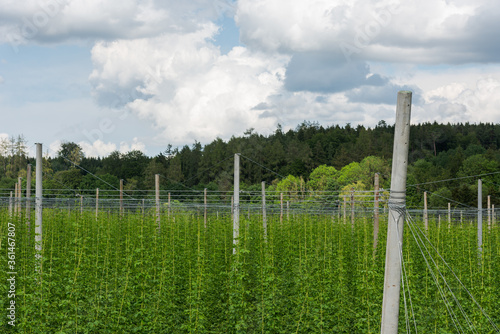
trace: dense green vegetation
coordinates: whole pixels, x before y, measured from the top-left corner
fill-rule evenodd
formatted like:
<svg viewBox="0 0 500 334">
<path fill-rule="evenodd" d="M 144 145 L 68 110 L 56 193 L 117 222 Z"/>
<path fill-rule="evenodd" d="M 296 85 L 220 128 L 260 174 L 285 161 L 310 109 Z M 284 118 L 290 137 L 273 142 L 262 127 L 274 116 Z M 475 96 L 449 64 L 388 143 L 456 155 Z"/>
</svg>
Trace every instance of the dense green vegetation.
<svg viewBox="0 0 500 334">
<path fill-rule="evenodd" d="M 64 143 L 55 158 L 47 158 L 44 164 L 44 189 L 71 189 L 75 190 L 118 187 L 119 180 L 123 178 L 126 191 L 154 189 L 154 174 L 161 174 L 161 188 L 170 190 L 203 189 L 226 191 L 232 189 L 232 154 L 239 153 L 243 154 L 241 170 L 242 190 L 259 190 L 261 180 L 271 186 L 270 190 L 289 188 L 293 185 L 309 190 L 326 190 L 339 191 L 353 187 L 358 190 L 372 189 L 374 173 L 381 173 L 381 187 L 389 188 L 390 168 L 392 153 L 394 127 L 382 121 L 374 128 L 339 126 L 322 127 L 315 123 L 303 122 L 295 130 L 284 131 L 279 126 L 273 134 L 263 136 L 250 129 L 240 137 L 233 137 L 226 142 L 218 138 L 204 146 L 197 142 L 190 146 L 175 148 L 168 144 L 164 152 L 154 157 L 149 157 L 138 151 L 124 153 L 114 152 L 105 157 L 94 158 L 85 156 L 77 144 L 69 142 Z M 430 207 L 445 207 L 449 199 L 469 205 L 475 205 L 477 190 L 477 178 L 463 178 L 472 175 L 489 174 L 482 177 L 484 193 L 492 196 L 492 203 L 498 205 L 500 174 L 490 174 L 498 172 L 500 161 L 500 124 L 447 124 L 425 123 L 412 126 L 409 158 L 408 185 L 419 184 L 447 179 L 458 179 L 449 182 L 427 184 L 408 188 L 408 203 L 412 206 L 422 206 L 423 190 L 430 191 Z M 0 189 L 12 189 L 17 177 L 26 177 L 26 163 L 35 161 L 26 155 L 26 145 L 22 137 L 2 141 L 0 148 Z M 72 196 L 75 192 L 51 192 L 47 190 L 46 196 Z M 288 184 L 277 185 L 282 179 L 279 175 L 289 177 Z M 75 168 L 73 161 L 84 169 Z M 134 192 L 135 197 L 145 196 Z M 99 179 L 88 173 L 98 175 Z"/>
<path fill-rule="evenodd" d="M 187 212 L 162 217 L 160 234 L 153 213 L 129 213 L 123 216 L 116 213 L 101 212 L 96 220 L 94 211 L 44 210 L 42 279 L 35 274 L 32 234 L 30 239 L 24 221 L 15 215 L 11 220 L 6 210 L 0 210 L 0 267 L 7 268 L 7 220 L 16 223 L 16 285 L 17 291 L 16 328 L 10 327 L 4 314 L 0 318 L 0 332 L 5 333 L 321 333 L 378 333 L 380 325 L 385 249 L 386 218 L 381 220 L 380 243 L 373 254 L 373 225 L 369 219 L 357 218 L 353 226 L 334 215 L 296 215 L 280 223 L 279 217 L 270 217 L 265 239 L 260 216 L 241 217 L 239 243 L 233 256 L 231 216 L 210 216 L 205 229 L 202 216 Z M 433 244 L 445 258 L 458 276 L 496 323 L 500 322 L 500 287 L 497 282 L 500 271 L 500 228 L 485 229 L 482 262 L 478 262 L 475 223 L 454 224 L 451 228 L 431 222 L 428 234 Z M 406 296 L 410 319 L 414 315 L 418 331 L 424 333 L 455 333 L 454 326 L 450 319 L 448 308 L 454 309 L 461 325 L 470 328 L 448 293 L 449 304 L 444 303 L 416 243 L 407 226 L 403 254 L 412 304 Z M 477 333 L 493 332 L 485 318 L 438 258 L 434 255 L 438 264 Z M 0 309 L 7 311 L 7 271 L 2 269 L 0 273 Z M 404 302 L 401 297 L 400 333 L 406 332 Z M 443 279 L 439 276 L 438 283 L 444 289 Z"/>
</svg>

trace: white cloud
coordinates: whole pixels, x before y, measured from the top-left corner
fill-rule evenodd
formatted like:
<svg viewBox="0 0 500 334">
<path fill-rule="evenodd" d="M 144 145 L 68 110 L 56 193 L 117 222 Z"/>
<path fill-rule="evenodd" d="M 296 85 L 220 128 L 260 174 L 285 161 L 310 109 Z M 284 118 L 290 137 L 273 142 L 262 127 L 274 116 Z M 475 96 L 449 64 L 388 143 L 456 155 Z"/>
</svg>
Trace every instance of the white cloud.
<svg viewBox="0 0 500 334">
<path fill-rule="evenodd" d="M 112 142 L 108 142 L 106 143 L 99 139 L 93 142 L 92 144 L 87 141 L 82 141 L 78 143 L 87 157 L 104 157 L 117 150 L 121 153 L 125 153 L 129 152 L 133 150 L 138 150 L 144 153 L 146 150 L 145 144 L 139 141 L 138 138 L 133 138 L 132 142 L 128 143 L 124 141 L 120 142 L 119 149 L 116 144 Z"/>
<path fill-rule="evenodd" d="M 110 43 L 99 43 L 91 50 L 95 69 L 90 77 L 96 98 L 100 103 L 116 106 L 124 105 L 142 118 L 150 119 L 162 133 L 161 137 L 174 144 L 212 140 L 217 136 L 228 137 L 251 127 L 259 128 L 275 126 L 275 118 L 260 118 L 262 112 L 253 108 L 275 94 L 280 94 L 284 78 L 285 66 L 289 58 L 285 56 L 271 56 L 261 53 L 256 53 L 242 47 L 236 47 L 226 55 L 221 55 L 218 48 L 214 47 L 210 40 L 218 30 L 215 25 L 206 25 L 196 32 L 185 34 L 166 34 L 156 38 L 133 40 L 121 40 Z"/>
<path fill-rule="evenodd" d="M 145 144 L 139 141 L 137 137 L 133 137 L 132 143 L 121 142 L 119 151 L 122 153 L 126 153 L 128 152 L 137 150 L 142 152 L 145 153 L 146 149 L 146 148 Z"/>
<path fill-rule="evenodd" d="M 493 57 L 497 53 L 496 47 L 487 44 L 485 39 L 477 38 L 479 32 L 487 33 L 490 29 L 479 23 L 481 17 L 496 26 L 500 13 L 498 4 L 488 0 L 480 0 L 473 2 L 442 1 L 428 0 L 405 2 L 394 0 L 373 1 L 367 0 L 348 1 L 344 0 L 293 0 L 239 0 L 236 18 L 241 30 L 241 39 L 248 46 L 274 52 L 294 53 L 299 52 L 328 52 L 334 57 L 343 56 L 347 58 L 384 61 L 440 63 L 449 63 L 479 61 Z"/>
<path fill-rule="evenodd" d="M 0 84 L 4 83 L 5 81 L 3 77 L 1 75 L 0 77 Z"/>
<path fill-rule="evenodd" d="M 106 40 L 150 37 L 159 35 L 166 32 L 187 32 L 196 30 L 199 26 L 216 19 L 234 10 L 234 3 L 230 0 L 199 0 L 189 1 L 167 0 L 124 0 L 120 1 L 80 0 L 50 0 L 41 2 L 36 0 L 17 1 L 7 0 L 0 0 L 0 6 L 3 10 L 0 14 L 0 42 L 12 43 L 16 45 L 32 41 L 44 43 L 60 42 L 80 39 L 89 40 L 102 39 Z"/>
<path fill-rule="evenodd" d="M 109 143 L 105 143 L 101 140 L 96 140 L 91 144 L 87 141 L 82 141 L 78 143 L 87 157 L 103 157 L 108 155 L 112 152 L 116 150 L 116 144 L 108 142 Z"/>
</svg>

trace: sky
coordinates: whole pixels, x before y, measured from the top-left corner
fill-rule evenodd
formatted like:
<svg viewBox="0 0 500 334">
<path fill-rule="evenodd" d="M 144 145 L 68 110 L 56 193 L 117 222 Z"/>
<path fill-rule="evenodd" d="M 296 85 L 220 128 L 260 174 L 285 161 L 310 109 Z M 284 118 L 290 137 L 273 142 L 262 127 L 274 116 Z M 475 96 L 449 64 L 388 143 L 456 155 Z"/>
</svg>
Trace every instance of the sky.
<svg viewBox="0 0 500 334">
<path fill-rule="evenodd" d="M 500 2 L 493 0 L 194 0 L 187 1 L 171 0 L 0 0 L 0 138 L 24 135 L 31 153 L 35 143 L 43 143 L 44 151 L 53 156 L 63 142 L 77 142 L 88 156 L 105 156 L 116 150 L 124 153 L 136 149 L 152 157 L 165 150 L 168 144 L 179 147 L 197 142 L 208 144 L 218 137 L 227 140 L 233 136 L 241 136 L 250 128 L 264 135 L 273 134 L 279 123 L 286 131 L 305 121 L 316 122 L 324 126 L 352 124 L 373 127 L 383 120 L 390 124 L 394 122 L 397 93 L 400 89 L 413 91 L 412 123 L 500 122 Z"/>
</svg>

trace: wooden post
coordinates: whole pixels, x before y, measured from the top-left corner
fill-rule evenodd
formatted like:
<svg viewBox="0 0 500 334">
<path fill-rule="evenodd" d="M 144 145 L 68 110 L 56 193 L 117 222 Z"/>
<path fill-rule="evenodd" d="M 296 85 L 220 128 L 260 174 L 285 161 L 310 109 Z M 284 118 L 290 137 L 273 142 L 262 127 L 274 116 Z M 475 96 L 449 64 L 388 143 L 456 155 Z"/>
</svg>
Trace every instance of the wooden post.
<svg viewBox="0 0 500 334">
<path fill-rule="evenodd" d="M 20 177 L 18 177 L 17 188 L 17 195 L 16 193 L 17 200 L 17 206 L 16 211 L 19 217 L 21 217 L 21 211 L 22 203 L 21 205 L 22 183 L 22 178 Z"/>
<path fill-rule="evenodd" d="M 121 179 L 120 180 L 120 215 L 123 215 L 124 208 L 123 207 L 123 181 L 125 180 Z"/>
<path fill-rule="evenodd" d="M 412 93 L 407 91 L 398 92 L 394 141 L 393 158 L 391 180 L 391 188 L 389 203 L 389 210 L 384 285 L 384 290 L 382 310 L 381 333 L 386 334 L 398 334 L 398 328 L 400 292 L 402 247 L 403 247 L 403 231 L 406 207 L 405 203 L 406 197 L 406 184 L 408 157 L 411 105 Z"/>
<path fill-rule="evenodd" d="M 96 219 L 98 218 L 99 202 L 99 188 L 96 188 L 96 202 L 95 213 Z"/>
<path fill-rule="evenodd" d="M 31 204 L 30 200 L 31 196 L 31 177 L 32 179 L 31 170 L 31 164 L 27 164 L 27 175 L 26 196 L 26 215 L 27 231 L 28 235 L 30 234 L 31 224 Z"/>
<path fill-rule="evenodd" d="M 171 208 L 171 194 L 169 191 L 168 196 L 168 215 L 170 218 Z"/>
<path fill-rule="evenodd" d="M 13 193 L 14 192 L 10 191 L 9 204 L 9 218 L 12 218 L 13 210 Z"/>
<path fill-rule="evenodd" d="M 481 259 L 482 247 L 482 180 L 478 178 L 478 232 L 477 230 L 478 238 L 478 248 L 479 256 Z"/>
<path fill-rule="evenodd" d="M 155 174 L 155 198 L 156 210 L 156 214 L 157 228 L 159 234 L 160 232 L 160 186 L 160 176 L 159 174 Z"/>
<path fill-rule="evenodd" d="M 233 254 L 237 253 L 236 252 L 236 246 L 238 242 L 239 234 L 239 193 L 240 171 L 240 156 L 237 152 L 234 156 L 234 201 L 233 225 L 233 245 L 235 246 L 233 249 Z"/>
<path fill-rule="evenodd" d="M 374 253 L 373 253 L 375 256 L 375 251 L 377 247 L 378 242 L 379 220 L 379 174 L 377 173 L 375 174 L 374 185 L 374 238 L 373 243 Z"/>
<path fill-rule="evenodd" d="M 491 229 L 491 197 L 489 194 L 487 197 L 487 205 L 488 225 L 488 229 Z"/>
<path fill-rule="evenodd" d="M 14 213 L 17 214 L 18 214 L 18 205 L 19 201 L 18 192 L 18 186 L 19 186 L 17 182 L 15 183 L 14 198 Z"/>
<path fill-rule="evenodd" d="M 283 219 L 283 193 L 280 193 L 280 223 L 282 223 Z"/>
<path fill-rule="evenodd" d="M 427 198 L 427 192 L 424 192 L 424 227 L 427 232 L 428 229 L 428 215 Z"/>
<path fill-rule="evenodd" d="M 205 230 L 207 227 L 207 188 L 204 188 L 204 224 Z"/>
<path fill-rule="evenodd" d="M 354 215 L 355 217 L 354 210 L 354 187 L 352 187 L 351 190 L 351 195 L 350 199 L 351 205 L 351 224 L 353 228 L 354 226 Z"/>
<path fill-rule="evenodd" d="M 83 195 L 80 195 L 80 213 L 83 214 Z"/>
<path fill-rule="evenodd" d="M 289 213 L 290 201 L 287 201 L 286 204 L 286 211 L 287 221 L 289 221 Z"/>
<path fill-rule="evenodd" d="M 450 230 L 451 226 L 451 203 L 448 203 L 448 227 Z"/>
<path fill-rule="evenodd" d="M 266 200 L 265 185 L 265 181 L 262 181 L 261 185 L 262 187 L 262 209 L 263 221 L 264 239 L 265 240 L 267 241 L 267 226 L 266 207 Z"/>
<path fill-rule="evenodd" d="M 42 218 L 43 214 L 42 210 L 43 200 L 42 175 L 42 168 L 43 164 L 42 159 L 42 143 L 36 143 L 36 168 L 35 175 L 36 179 L 35 208 L 35 254 L 36 262 L 35 270 L 41 274 L 42 258 L 42 231 L 43 233 L 42 224 Z"/>
</svg>

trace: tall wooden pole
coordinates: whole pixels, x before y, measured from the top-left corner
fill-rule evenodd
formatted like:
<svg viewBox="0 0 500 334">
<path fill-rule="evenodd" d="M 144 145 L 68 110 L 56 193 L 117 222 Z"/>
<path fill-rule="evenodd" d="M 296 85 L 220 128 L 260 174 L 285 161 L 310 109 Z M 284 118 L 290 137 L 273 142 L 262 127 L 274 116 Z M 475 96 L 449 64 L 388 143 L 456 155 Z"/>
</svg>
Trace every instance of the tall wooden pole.
<svg viewBox="0 0 500 334">
<path fill-rule="evenodd" d="M 262 209 L 263 221 L 264 239 L 267 240 L 267 226 L 266 207 L 266 200 L 265 185 L 265 181 L 262 181 L 261 185 L 262 187 Z"/>
<path fill-rule="evenodd" d="M 43 202 L 42 173 L 42 168 L 43 164 L 42 159 L 42 143 L 36 143 L 36 165 L 35 176 L 36 180 L 35 205 L 35 253 L 35 257 L 37 262 L 36 267 L 36 271 L 41 274 L 42 242 L 42 208 Z"/>
<path fill-rule="evenodd" d="M 451 203 L 448 203 L 448 227 L 450 230 L 451 226 Z"/>
<path fill-rule="evenodd" d="M 374 254 L 375 256 L 375 250 L 377 247 L 378 242 L 379 220 L 379 174 L 377 173 L 375 174 L 374 185 L 374 238 L 373 242 Z"/>
<path fill-rule="evenodd" d="M 491 229 L 491 197 L 489 194 L 487 197 L 487 213 L 488 229 Z"/>
<path fill-rule="evenodd" d="M 280 193 L 280 223 L 282 223 L 283 219 L 283 193 Z"/>
<path fill-rule="evenodd" d="M 9 204 L 9 218 L 12 218 L 13 208 L 13 193 L 14 192 L 10 191 Z"/>
<path fill-rule="evenodd" d="M 427 198 L 427 192 L 424 192 L 424 227 L 427 232 L 428 229 L 428 215 Z"/>
<path fill-rule="evenodd" d="M 236 246 L 238 241 L 239 235 L 239 193 L 240 171 L 240 156 L 237 152 L 234 156 L 234 191 L 233 198 L 234 202 L 233 207 L 234 208 L 233 213 L 233 245 L 235 246 L 233 249 L 233 254 L 237 253 L 236 252 Z"/>
<path fill-rule="evenodd" d="M 171 208 L 171 195 L 169 191 L 168 196 L 168 215 L 170 218 Z"/>
<path fill-rule="evenodd" d="M 480 178 L 478 181 L 478 233 L 477 231 L 478 237 L 478 247 L 479 255 L 481 258 L 482 248 L 482 181 Z"/>
<path fill-rule="evenodd" d="M 14 213 L 17 214 L 18 214 L 18 205 L 19 201 L 18 192 L 18 188 L 19 186 L 17 182 L 15 183 L 14 198 Z"/>
<path fill-rule="evenodd" d="M 204 224 L 205 230 L 207 227 L 207 188 L 204 188 Z"/>
<path fill-rule="evenodd" d="M 351 207 L 351 224 L 353 228 L 354 226 L 354 215 L 355 217 L 354 210 L 354 187 L 352 187 L 351 190 L 351 195 L 350 199 Z"/>
<path fill-rule="evenodd" d="M 159 174 L 155 174 L 155 197 L 156 209 L 156 213 L 157 229 L 159 233 L 160 231 L 160 177 L 159 179 L 160 175 Z"/>
<path fill-rule="evenodd" d="M 99 188 L 96 188 L 96 202 L 95 213 L 96 219 L 98 218 L 99 202 Z"/>
<path fill-rule="evenodd" d="M 27 164 L 27 175 L 26 196 L 26 219 L 28 236 L 30 234 L 31 224 L 31 204 L 30 200 L 31 196 L 31 178 L 32 180 L 31 171 L 31 164 Z"/>
<path fill-rule="evenodd" d="M 120 215 L 123 215 L 123 209 L 124 211 L 123 204 L 123 184 L 124 186 L 123 181 L 125 180 L 121 179 L 120 180 L 120 195 L 119 193 L 120 199 Z"/>
<path fill-rule="evenodd" d="M 386 255 L 383 302 L 382 309 L 381 334 L 398 334 L 398 328 L 400 291 L 403 236 L 403 231 L 405 216 L 406 185 L 410 124 L 412 93 L 407 91 L 398 91 L 394 142 L 392 172 L 391 177 L 391 189 L 389 201 L 389 212 Z"/>
<path fill-rule="evenodd" d="M 18 213 L 19 217 L 21 217 L 22 203 L 22 178 L 20 177 L 18 177 Z"/>
</svg>

